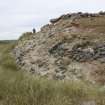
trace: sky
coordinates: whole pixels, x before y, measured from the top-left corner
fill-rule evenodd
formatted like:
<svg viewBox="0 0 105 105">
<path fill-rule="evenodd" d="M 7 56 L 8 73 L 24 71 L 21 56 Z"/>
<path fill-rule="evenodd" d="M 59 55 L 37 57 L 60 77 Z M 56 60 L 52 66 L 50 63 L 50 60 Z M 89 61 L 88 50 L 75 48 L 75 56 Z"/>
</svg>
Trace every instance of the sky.
<svg viewBox="0 0 105 105">
<path fill-rule="evenodd" d="M 18 39 L 21 34 L 22 36 L 22 33 L 32 31 L 33 27 L 34 27 L 39 31 L 42 26 L 50 22 L 48 21 L 53 18 L 58 17 L 63 14 L 74 12 L 80 12 L 78 11 L 87 12 L 98 12 L 102 10 L 104 11 L 105 9 L 105 0 L 0 0 L 0 40 L 7 40 Z"/>
</svg>

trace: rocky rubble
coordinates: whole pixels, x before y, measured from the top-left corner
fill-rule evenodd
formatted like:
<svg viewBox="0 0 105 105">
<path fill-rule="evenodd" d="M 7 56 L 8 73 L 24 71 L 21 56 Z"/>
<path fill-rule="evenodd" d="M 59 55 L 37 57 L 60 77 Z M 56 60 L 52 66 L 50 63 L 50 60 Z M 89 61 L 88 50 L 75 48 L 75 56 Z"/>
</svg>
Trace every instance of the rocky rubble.
<svg viewBox="0 0 105 105">
<path fill-rule="evenodd" d="M 103 59 L 104 63 L 105 61 L 104 62 L 105 58 L 105 43 L 100 43 L 102 44 L 98 43 L 94 43 L 94 44 L 89 46 L 90 43 L 88 42 L 81 44 L 77 44 L 76 47 L 75 45 L 71 52 L 71 57 L 72 59 L 77 61 L 80 62 L 92 61 L 93 60 Z"/>
<path fill-rule="evenodd" d="M 105 17 L 103 12 L 99 14 L 100 13 L 96 14 L 84 13 L 78 12 L 80 13 L 76 13 L 64 15 L 56 19 L 50 20 L 51 24 L 48 24 L 42 27 L 40 31 L 34 34 L 30 35 L 28 39 L 22 38 L 25 40 L 19 40 L 17 45 L 13 51 L 13 53 L 16 59 L 17 64 L 23 69 L 34 74 L 35 75 L 45 77 L 50 79 L 65 80 L 81 80 L 88 81 L 92 83 L 97 83 L 95 82 L 101 81 L 100 70 L 104 68 L 105 64 L 105 32 L 104 30 L 100 32 L 101 31 L 97 29 L 104 29 Z M 99 23 L 97 25 L 97 19 L 100 24 L 103 24 L 98 26 Z M 79 26 L 78 27 L 73 24 L 79 24 Z M 103 72 L 103 77 L 105 76 Z M 88 17 L 89 18 L 84 18 L 84 17 Z M 105 83 L 104 81 L 101 82 Z M 93 19 L 90 18 L 93 17 Z"/>
<path fill-rule="evenodd" d="M 67 56 L 73 60 L 77 61 L 78 62 L 83 62 L 96 60 L 101 59 L 103 59 L 104 62 L 105 58 L 105 43 L 98 43 L 86 41 L 82 43 L 78 43 L 73 46 L 71 50 L 68 48 L 68 49 L 63 46 L 64 43 L 62 42 L 61 44 L 61 42 L 52 47 L 49 51 L 50 54 L 56 57 L 58 56 L 61 57 Z"/>
<path fill-rule="evenodd" d="M 60 16 L 59 18 L 51 19 L 50 22 L 54 24 L 55 23 L 61 20 L 73 18 L 74 19 L 83 18 L 90 17 L 88 18 L 92 17 L 96 17 L 100 16 L 105 15 L 105 12 L 102 11 L 98 13 L 84 13 L 80 12 L 76 13 L 71 13 Z"/>
</svg>

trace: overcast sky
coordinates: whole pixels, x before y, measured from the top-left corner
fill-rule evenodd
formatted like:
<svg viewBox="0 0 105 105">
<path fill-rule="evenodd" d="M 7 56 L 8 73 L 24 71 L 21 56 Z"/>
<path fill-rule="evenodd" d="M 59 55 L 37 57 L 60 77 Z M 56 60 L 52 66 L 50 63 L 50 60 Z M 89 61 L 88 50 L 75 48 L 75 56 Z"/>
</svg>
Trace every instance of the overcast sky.
<svg viewBox="0 0 105 105">
<path fill-rule="evenodd" d="M 97 12 L 103 10 L 104 12 L 105 8 L 105 0 L 0 0 L 0 40 L 15 39 L 17 39 L 22 33 L 27 31 L 31 31 L 33 27 L 37 28 L 37 30 L 42 26 L 45 24 L 47 24 L 49 21 L 49 19 L 54 18 L 65 13 L 81 11 L 84 12 Z"/>
</svg>

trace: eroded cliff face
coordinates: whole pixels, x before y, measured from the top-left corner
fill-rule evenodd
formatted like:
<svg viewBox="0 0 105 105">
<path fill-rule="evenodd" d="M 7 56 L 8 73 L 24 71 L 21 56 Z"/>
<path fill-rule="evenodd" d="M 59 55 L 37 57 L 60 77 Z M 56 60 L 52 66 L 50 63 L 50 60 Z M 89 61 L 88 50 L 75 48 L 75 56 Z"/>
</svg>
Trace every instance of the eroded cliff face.
<svg viewBox="0 0 105 105">
<path fill-rule="evenodd" d="M 34 73 L 34 75 L 37 75 L 46 77 L 50 79 L 71 80 L 81 80 L 88 81 L 94 83 L 100 83 L 104 84 L 105 82 L 105 13 L 94 14 L 90 14 L 86 13 L 85 14 L 81 13 L 74 13 L 72 14 L 62 15 L 62 16 L 56 19 L 51 19 L 51 24 L 48 24 L 42 27 L 40 31 L 34 34 L 29 34 L 27 39 L 26 37 L 22 38 L 18 41 L 18 43 L 13 52 L 15 56 L 17 64 L 22 68 L 32 73 Z"/>
</svg>

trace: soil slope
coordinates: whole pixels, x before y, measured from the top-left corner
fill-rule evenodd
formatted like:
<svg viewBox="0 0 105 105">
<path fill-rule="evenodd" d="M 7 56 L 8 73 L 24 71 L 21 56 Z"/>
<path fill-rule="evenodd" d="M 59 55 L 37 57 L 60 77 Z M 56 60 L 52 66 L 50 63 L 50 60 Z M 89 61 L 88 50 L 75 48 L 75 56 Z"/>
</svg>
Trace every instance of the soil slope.
<svg viewBox="0 0 105 105">
<path fill-rule="evenodd" d="M 75 13 L 63 15 L 58 18 L 49 20 L 51 23 L 46 25 L 42 27 L 40 31 L 34 34 L 31 33 L 27 33 L 22 36 L 19 40 L 13 52 L 15 56 L 17 64 L 23 69 L 24 69 L 36 75 L 42 76 L 46 77 L 50 79 L 65 80 L 76 80 L 80 81 L 82 80 L 87 81 L 92 83 L 96 83 L 105 84 L 105 13 L 89 14 L 91 13 L 83 13 L 79 12 L 81 13 Z"/>
</svg>

